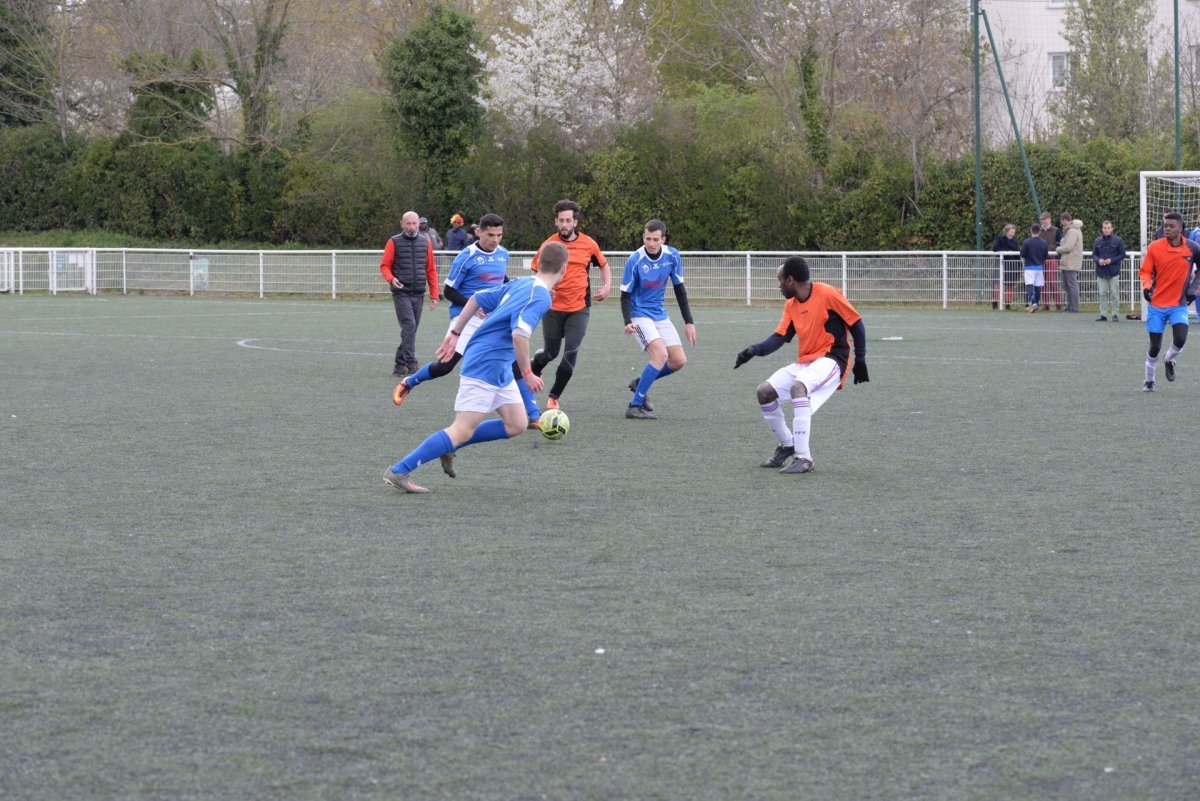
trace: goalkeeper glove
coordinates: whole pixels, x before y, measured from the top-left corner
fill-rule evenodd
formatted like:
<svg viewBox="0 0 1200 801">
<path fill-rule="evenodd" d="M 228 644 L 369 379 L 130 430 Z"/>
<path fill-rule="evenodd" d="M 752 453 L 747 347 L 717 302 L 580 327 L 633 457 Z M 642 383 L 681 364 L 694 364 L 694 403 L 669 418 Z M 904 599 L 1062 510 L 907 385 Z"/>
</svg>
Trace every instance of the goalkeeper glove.
<svg viewBox="0 0 1200 801">
<path fill-rule="evenodd" d="M 854 384 L 865 383 L 869 383 L 869 378 L 867 364 L 862 360 L 855 360 L 852 367 L 852 371 L 854 379 Z"/>
<path fill-rule="evenodd" d="M 752 347 L 748 347 L 737 354 L 734 367 L 736 369 L 753 358 L 755 353 Z"/>
<path fill-rule="evenodd" d="M 1196 298 L 1196 295 L 1190 293 L 1185 295 L 1186 303 L 1190 304 L 1194 302 Z"/>
<path fill-rule="evenodd" d="M 1150 302 L 1152 294 L 1152 289 L 1143 289 L 1142 294 L 1146 302 Z"/>
</svg>

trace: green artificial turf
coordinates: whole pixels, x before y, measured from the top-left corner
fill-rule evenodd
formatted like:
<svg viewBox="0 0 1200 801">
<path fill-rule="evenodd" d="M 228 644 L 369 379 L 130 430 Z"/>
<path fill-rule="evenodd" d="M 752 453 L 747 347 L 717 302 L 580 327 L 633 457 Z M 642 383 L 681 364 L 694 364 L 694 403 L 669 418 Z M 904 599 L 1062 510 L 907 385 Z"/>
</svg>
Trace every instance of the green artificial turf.
<svg viewBox="0 0 1200 801">
<path fill-rule="evenodd" d="M 754 387 L 795 355 L 794 345 L 732 371 L 735 352 L 774 329 L 779 307 L 696 309 L 699 337 L 686 369 L 653 386 L 657 421 L 624 420 L 628 381 L 645 363 L 610 301 L 597 306 L 563 405 L 572 421 L 570 436 L 554 444 L 535 434 L 461 450 L 454 481 L 429 464 L 415 475 L 432 493 L 406 496 L 384 486 L 382 471 L 451 419 L 457 374 L 420 386 L 399 410 L 390 403 L 397 326 L 389 302 L 303 302 L 141 297 L 0 297 L 0 798 L 31 799 L 1192 799 L 1200 786 L 1200 579 L 1193 491 L 1200 341 L 1182 355 L 1178 381 L 1141 394 L 1145 333 L 1140 323 L 1098 324 L 1088 315 L 866 309 L 871 383 L 846 387 L 813 416 L 814 474 L 789 476 L 756 467 L 776 446 L 755 403 Z M 443 308 L 422 320 L 419 351 L 428 358 L 447 326 Z"/>
</svg>

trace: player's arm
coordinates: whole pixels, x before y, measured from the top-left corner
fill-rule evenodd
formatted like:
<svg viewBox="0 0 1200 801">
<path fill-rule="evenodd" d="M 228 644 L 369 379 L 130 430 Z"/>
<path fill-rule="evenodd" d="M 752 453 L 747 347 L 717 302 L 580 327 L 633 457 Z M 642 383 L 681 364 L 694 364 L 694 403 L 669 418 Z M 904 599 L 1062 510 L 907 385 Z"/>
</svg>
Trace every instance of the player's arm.
<svg viewBox="0 0 1200 801">
<path fill-rule="evenodd" d="M 1155 251 L 1153 244 L 1146 249 L 1145 256 L 1139 269 L 1139 275 L 1142 288 L 1143 298 L 1149 303 L 1154 292 L 1155 266 Z"/>
<path fill-rule="evenodd" d="M 1190 279 L 1187 283 L 1184 293 L 1184 299 L 1187 305 L 1193 303 L 1200 292 L 1200 258 L 1200 244 L 1188 239 L 1188 246 L 1191 253 L 1190 266 L 1191 270 Z"/>
<path fill-rule="evenodd" d="M 854 345 L 854 361 L 852 369 L 855 384 L 870 382 L 866 359 L 867 350 L 865 325 L 860 317 L 850 328 L 850 332 Z"/>
<path fill-rule="evenodd" d="M 638 256 L 636 252 L 629 256 L 624 267 L 621 282 L 621 290 L 620 301 L 624 326 L 624 333 L 632 336 L 634 329 L 632 323 L 632 294 L 638 279 L 636 267 Z"/>
<path fill-rule="evenodd" d="M 765 356 L 773 353 L 785 344 L 791 341 L 795 334 L 795 328 L 790 322 L 786 334 L 774 332 L 764 340 L 749 346 L 738 353 L 735 361 L 734 370 L 756 356 Z"/>
<path fill-rule="evenodd" d="M 676 300 L 685 323 L 685 335 L 689 343 L 694 346 L 696 343 L 696 332 L 693 318 L 691 313 L 686 291 L 684 284 L 681 282 L 673 284 L 673 288 Z"/>
<path fill-rule="evenodd" d="M 443 287 L 442 294 L 451 304 L 456 305 L 465 306 L 469 299 L 468 297 L 464 295 L 456 288 L 448 282 Z"/>
<path fill-rule="evenodd" d="M 612 280 L 611 269 L 605 260 L 604 262 L 599 262 L 602 286 L 594 295 L 595 300 L 602 301 L 606 298 L 611 291 L 612 287 Z"/>
<path fill-rule="evenodd" d="M 627 334 L 632 333 L 630 329 L 632 325 L 631 312 L 632 300 L 631 293 L 623 288 L 620 295 L 620 302 L 623 320 L 625 325 Z"/>
</svg>

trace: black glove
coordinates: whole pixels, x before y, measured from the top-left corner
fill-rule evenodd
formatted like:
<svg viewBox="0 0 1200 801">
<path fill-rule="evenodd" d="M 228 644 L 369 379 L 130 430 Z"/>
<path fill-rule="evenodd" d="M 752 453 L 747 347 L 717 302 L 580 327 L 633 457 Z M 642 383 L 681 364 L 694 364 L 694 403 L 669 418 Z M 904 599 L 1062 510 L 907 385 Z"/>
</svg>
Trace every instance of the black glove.
<svg viewBox="0 0 1200 801">
<path fill-rule="evenodd" d="M 734 367 L 736 369 L 750 360 L 756 355 L 752 347 L 748 347 L 737 354 Z"/>
<path fill-rule="evenodd" d="M 869 383 L 869 378 L 867 364 L 862 360 L 855 360 L 852 367 L 852 371 L 854 379 L 854 384 L 865 383 Z"/>
<path fill-rule="evenodd" d="M 1196 295 L 1188 293 L 1190 294 L 1185 294 L 1186 303 L 1190 305 L 1195 301 Z"/>
<path fill-rule="evenodd" d="M 1152 289 L 1143 289 L 1142 294 L 1146 302 L 1150 302 L 1152 294 Z"/>
</svg>

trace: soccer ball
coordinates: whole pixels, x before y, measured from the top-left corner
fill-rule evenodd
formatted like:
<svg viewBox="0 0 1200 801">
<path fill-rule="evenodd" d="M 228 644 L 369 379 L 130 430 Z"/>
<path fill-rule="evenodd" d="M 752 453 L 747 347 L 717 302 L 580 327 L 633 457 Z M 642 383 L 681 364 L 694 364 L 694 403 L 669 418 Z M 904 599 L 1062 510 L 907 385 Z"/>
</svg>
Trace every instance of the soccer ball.
<svg viewBox="0 0 1200 801">
<path fill-rule="evenodd" d="M 558 409 L 551 409 L 543 413 L 538 422 L 539 431 L 546 439 L 557 440 L 566 436 L 569 430 L 570 422 L 566 413 Z"/>
</svg>

